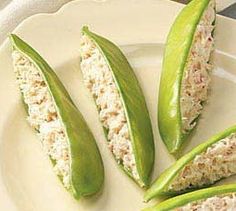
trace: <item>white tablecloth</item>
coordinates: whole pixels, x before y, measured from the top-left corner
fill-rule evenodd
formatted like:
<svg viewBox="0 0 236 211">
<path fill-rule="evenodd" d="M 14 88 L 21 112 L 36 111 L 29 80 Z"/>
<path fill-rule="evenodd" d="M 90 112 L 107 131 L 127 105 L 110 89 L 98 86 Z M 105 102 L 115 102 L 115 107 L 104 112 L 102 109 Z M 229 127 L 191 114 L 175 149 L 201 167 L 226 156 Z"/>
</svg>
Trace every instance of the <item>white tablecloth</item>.
<svg viewBox="0 0 236 211">
<path fill-rule="evenodd" d="M 6 38 L 7 34 L 11 32 L 20 22 L 31 15 L 43 12 L 54 12 L 58 10 L 62 5 L 72 0 L 0 0 L 0 45 L 5 38 Z M 235 2 L 236 2 L 236 0 L 217 0 L 218 6 L 218 10 L 220 10 Z"/>
</svg>

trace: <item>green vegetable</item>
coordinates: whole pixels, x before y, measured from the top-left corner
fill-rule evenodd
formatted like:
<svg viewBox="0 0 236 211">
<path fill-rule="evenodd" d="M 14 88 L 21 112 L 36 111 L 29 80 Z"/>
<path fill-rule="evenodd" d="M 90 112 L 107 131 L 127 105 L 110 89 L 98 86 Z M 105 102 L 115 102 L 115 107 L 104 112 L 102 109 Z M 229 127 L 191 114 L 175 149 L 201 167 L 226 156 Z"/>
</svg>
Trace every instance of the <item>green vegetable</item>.
<svg viewBox="0 0 236 211">
<path fill-rule="evenodd" d="M 78 198 L 94 194 L 100 190 L 103 184 L 104 178 L 104 170 L 102 160 L 94 138 L 82 115 L 76 107 L 65 88 L 50 66 L 47 63 L 37 52 L 16 35 L 12 34 L 10 37 L 14 50 L 18 51 L 31 61 L 38 69 L 43 77 L 45 83 L 51 95 L 55 105 L 60 119 L 64 127 L 69 143 L 68 142 L 70 163 L 70 185 L 69 190 L 77 200 Z M 55 164 L 53 161 L 52 159 L 52 163 Z"/>
<path fill-rule="evenodd" d="M 214 136 L 210 139 L 202 144 L 201 144 L 185 155 L 177 161 L 160 175 L 160 176 L 152 185 L 147 191 L 144 197 L 144 200 L 147 201 L 155 197 L 162 196 L 170 196 L 183 193 L 183 192 L 190 191 L 200 187 L 193 187 L 179 192 L 175 192 L 175 191 L 169 189 L 170 184 L 174 181 L 176 177 L 184 167 L 192 161 L 193 161 L 196 156 L 206 151 L 206 149 L 221 140 L 236 132 L 236 126 L 234 126 Z M 207 187 L 211 184 L 206 184 Z"/>
<path fill-rule="evenodd" d="M 130 65 L 124 55 L 117 46 L 108 40 L 90 31 L 89 31 L 88 27 L 83 27 L 82 34 L 87 36 L 92 42 L 94 42 L 97 48 L 104 58 L 108 67 L 112 73 L 113 78 L 121 99 L 127 121 L 130 137 L 138 173 L 139 175 L 139 179 L 135 180 L 139 185 L 144 187 L 149 185 L 150 178 L 153 167 L 154 161 L 154 144 L 151 123 L 143 93 L 141 89 L 137 79 Z M 123 165 L 117 161 L 120 165 L 130 177 L 134 179 L 132 174 L 123 168 Z"/>
<path fill-rule="evenodd" d="M 209 4 L 210 0 L 193 0 L 184 8 L 178 16 L 173 25 L 167 39 L 166 47 L 164 56 L 162 73 L 161 77 L 159 93 L 158 114 L 158 122 L 160 134 L 169 152 L 174 154 L 178 152 L 182 145 L 190 134 L 191 130 L 187 131 L 184 131 L 181 116 L 180 99 L 181 93 L 182 81 L 190 55 L 190 51 L 195 37 L 195 32 L 204 12 Z M 197 121 L 197 118 L 196 118 L 193 123 Z"/>
<path fill-rule="evenodd" d="M 232 185 L 225 185 L 209 188 L 204 189 L 196 191 L 182 195 L 172 198 L 161 203 L 153 207 L 144 209 L 144 211 L 170 211 L 188 204 L 189 203 L 195 202 L 199 200 L 203 200 L 211 197 L 225 195 L 233 193 L 236 193 L 236 185 L 234 184 L 230 184 Z"/>
</svg>

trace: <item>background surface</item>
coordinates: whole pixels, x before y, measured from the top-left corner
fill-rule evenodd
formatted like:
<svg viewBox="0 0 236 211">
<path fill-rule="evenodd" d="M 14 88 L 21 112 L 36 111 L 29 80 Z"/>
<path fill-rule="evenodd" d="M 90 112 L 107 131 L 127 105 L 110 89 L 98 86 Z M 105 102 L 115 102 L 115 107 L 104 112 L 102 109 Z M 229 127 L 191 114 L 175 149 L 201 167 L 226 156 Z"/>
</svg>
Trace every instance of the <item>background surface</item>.
<svg viewBox="0 0 236 211">
<path fill-rule="evenodd" d="M 21 22 L 26 18 L 34 14 L 41 13 L 49 13 L 57 11 L 62 5 L 73 0 L 0 0 L 0 29 L 1 27 L 0 34 L 0 44 L 1 46 L 2 41 L 6 38 L 8 33 L 9 33 Z M 225 8 L 231 4 L 236 2 L 236 0 L 217 0 L 218 2 L 218 11 L 223 10 L 221 9 Z M 190 0 L 174 0 L 182 3 L 186 3 Z M 93 0 L 96 1 L 109 1 L 107 0 Z"/>
<path fill-rule="evenodd" d="M 11 49 L 9 43 L 0 49 L 0 92 L 1 98 L 0 105 L 1 109 L 0 124 L 0 211 L 9 211 L 8 202 L 18 207 L 18 211 L 70 211 L 74 210 L 101 211 L 140 210 L 140 207 L 147 206 L 142 204 L 143 191 L 141 190 L 124 175 L 122 171 L 115 170 L 117 166 L 104 143 L 106 142 L 101 126 L 98 121 L 96 108 L 88 92 L 83 85 L 79 67 L 78 52 L 81 26 L 86 23 L 91 26 L 94 31 L 107 37 L 122 46 L 131 64 L 136 72 L 148 104 L 153 124 L 153 128 L 157 128 L 156 113 L 157 95 L 163 52 L 163 45 L 170 27 L 183 5 L 165 0 L 108 0 L 103 3 L 96 3 L 89 0 L 75 1 L 56 14 L 35 16 L 21 24 L 16 33 L 32 45 L 50 64 L 60 77 L 83 114 L 87 114 L 86 118 L 96 136 L 106 167 L 106 178 L 102 197 L 93 198 L 89 200 L 83 200 L 78 204 L 63 188 L 55 176 L 47 159 L 43 152 L 35 135 L 24 119 L 24 110 L 20 103 L 20 96 L 14 81 L 14 75 L 12 68 Z M 213 79 L 212 94 L 211 99 L 205 110 L 195 134 L 185 151 L 186 152 L 218 132 L 235 123 L 236 111 L 235 107 L 236 77 L 235 73 L 236 65 L 236 50 L 235 46 L 236 30 L 235 20 L 218 17 L 217 38 L 217 48 L 220 52 L 215 59 L 218 67 Z M 167 152 L 159 135 L 158 130 L 154 130 L 157 152 L 154 179 L 175 160 Z M 220 184 L 236 182 L 236 177 L 221 180 Z M 142 44 L 154 42 L 158 44 L 146 46 Z M 111 24 L 112 19 L 115 24 Z"/>
</svg>

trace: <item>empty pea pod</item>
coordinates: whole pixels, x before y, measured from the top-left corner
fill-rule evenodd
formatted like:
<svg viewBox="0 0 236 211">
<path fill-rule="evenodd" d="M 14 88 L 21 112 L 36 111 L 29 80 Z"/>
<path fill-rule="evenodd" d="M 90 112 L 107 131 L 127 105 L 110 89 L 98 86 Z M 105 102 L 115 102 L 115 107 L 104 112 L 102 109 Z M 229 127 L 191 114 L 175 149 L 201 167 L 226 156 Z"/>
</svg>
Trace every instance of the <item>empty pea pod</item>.
<svg viewBox="0 0 236 211">
<path fill-rule="evenodd" d="M 163 202 L 155 206 L 148 208 L 144 209 L 143 211 L 192 211 L 215 210 L 223 210 L 221 211 L 232 210 L 230 211 L 236 210 L 236 184 L 232 184 L 230 185 L 225 185 L 209 188 L 204 189 L 181 195 L 170 199 Z"/>
<path fill-rule="evenodd" d="M 160 134 L 167 148 L 170 153 L 178 153 L 178 151 L 196 125 L 199 116 L 203 108 L 203 102 L 206 101 L 209 87 L 210 79 L 209 73 L 212 68 L 211 59 L 210 60 L 214 42 L 213 35 L 215 20 L 215 4 L 214 0 L 193 0 L 184 8 L 178 16 L 171 29 L 167 39 L 166 47 L 164 56 L 163 65 L 159 91 L 158 116 L 158 123 Z"/>
<path fill-rule="evenodd" d="M 108 146 L 118 163 L 127 174 L 142 187 L 148 186 L 154 162 L 154 144 L 151 123 L 144 97 L 136 77 L 130 65 L 124 55 L 116 45 L 104 38 L 90 31 L 87 26 L 82 28 L 81 50 L 81 67 L 85 84 L 93 95 L 99 112 L 99 116 L 108 140 Z"/>
<path fill-rule="evenodd" d="M 94 194 L 100 190 L 102 186 L 104 178 L 104 170 L 102 160 L 94 138 L 84 119 L 79 111 L 76 107 L 63 85 L 52 69 L 38 53 L 16 35 L 12 34 L 10 37 L 13 48 L 13 53 L 12 53 L 14 69 L 19 87 L 25 104 L 27 109 L 29 124 L 36 130 L 44 150 L 51 160 L 54 168 L 55 172 L 62 182 L 64 187 L 77 199 L 84 196 Z"/>
<path fill-rule="evenodd" d="M 236 152 L 236 125 L 214 136 L 209 140 L 202 144 L 201 144 L 188 153 L 177 161 L 160 175 L 160 176 L 152 185 L 145 195 L 145 201 L 149 201 L 151 199 L 155 197 L 162 196 L 168 196 L 180 194 L 194 189 L 201 188 L 211 185 L 217 181 L 230 176 L 236 174 L 236 170 L 235 166 L 236 158 L 235 156 Z"/>
</svg>

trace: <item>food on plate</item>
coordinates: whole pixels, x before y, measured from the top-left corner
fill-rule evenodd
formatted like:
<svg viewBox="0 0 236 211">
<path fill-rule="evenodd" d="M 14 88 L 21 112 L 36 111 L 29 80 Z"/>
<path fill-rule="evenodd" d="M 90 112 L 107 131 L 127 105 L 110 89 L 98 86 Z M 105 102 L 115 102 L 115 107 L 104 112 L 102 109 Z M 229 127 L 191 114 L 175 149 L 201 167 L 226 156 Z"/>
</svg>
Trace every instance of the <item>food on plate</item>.
<svg viewBox="0 0 236 211">
<path fill-rule="evenodd" d="M 108 142 L 108 147 L 113 154 L 117 162 L 130 177 L 142 187 L 148 187 L 154 161 L 154 144 L 151 123 L 145 100 L 141 89 L 137 79 L 130 65 L 124 55 L 117 46 L 108 40 L 92 32 L 85 26 L 82 30 L 81 46 L 80 50 L 81 56 L 81 68 L 83 75 L 85 84 L 92 94 L 98 109 L 99 117 L 106 134 Z"/>
<path fill-rule="evenodd" d="M 236 165 L 235 167 L 236 159 L 236 127 L 234 126 L 214 136 L 209 140 L 202 144 L 201 144 L 185 155 L 177 161 L 160 175 L 160 176 L 152 185 L 145 195 L 145 201 L 148 201 L 153 198 L 164 195 L 168 196 L 178 194 L 211 185 L 218 181 L 222 179 L 230 176 L 236 174 Z"/>
<path fill-rule="evenodd" d="M 146 211 L 206 211 L 210 210 L 219 211 L 231 211 L 236 210 L 236 187 L 235 183 L 230 185 L 224 185 L 211 188 L 208 188 L 196 191 L 175 197 L 165 201 L 152 207 L 143 210 Z"/>
<path fill-rule="evenodd" d="M 159 91 L 158 110 L 158 123 L 160 134 L 169 152 L 176 155 L 188 137 L 191 132 L 196 126 L 198 118 L 202 111 L 204 103 L 207 99 L 210 82 L 210 73 L 213 66 L 211 60 L 211 55 L 213 50 L 214 42 L 213 34 L 215 26 L 215 0 L 193 0 L 183 9 L 176 19 L 171 29 L 167 39 L 160 85 Z"/>
<path fill-rule="evenodd" d="M 45 152 L 51 159 L 55 173 L 61 180 L 65 188 L 72 193 L 76 199 L 96 193 L 101 189 L 104 178 L 104 172 L 102 160 L 94 138 L 84 119 L 79 111 L 76 107 L 65 88 L 50 66 L 47 63 L 36 51 L 16 35 L 12 34 L 10 37 L 12 43 L 13 49 L 12 53 L 14 70 L 16 77 L 28 115 L 27 119 L 31 126 L 37 131 L 37 135 Z"/>
</svg>

